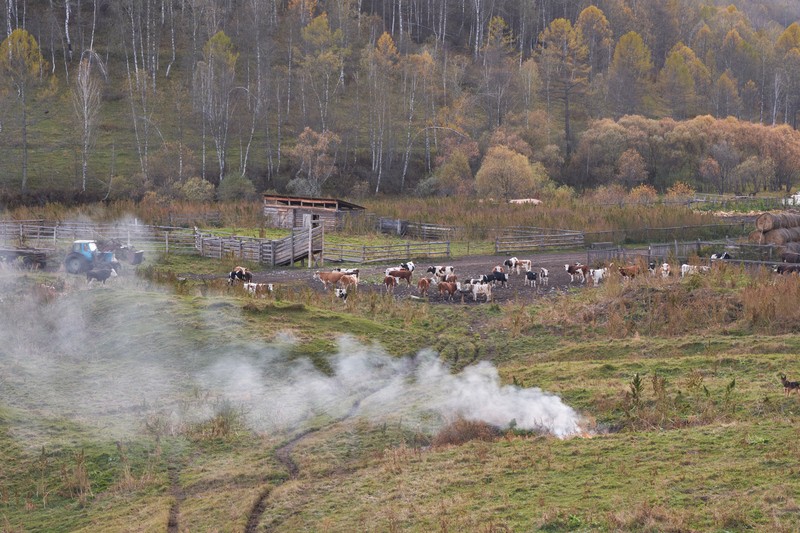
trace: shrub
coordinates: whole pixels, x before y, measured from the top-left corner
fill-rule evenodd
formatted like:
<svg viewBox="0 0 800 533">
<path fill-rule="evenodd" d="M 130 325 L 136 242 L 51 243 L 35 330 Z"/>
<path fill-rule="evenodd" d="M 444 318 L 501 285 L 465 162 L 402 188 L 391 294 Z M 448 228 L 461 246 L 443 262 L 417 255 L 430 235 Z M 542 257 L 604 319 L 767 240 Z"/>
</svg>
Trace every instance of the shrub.
<svg viewBox="0 0 800 533">
<path fill-rule="evenodd" d="M 251 200 L 256 198 L 256 192 L 253 184 L 248 178 L 241 176 L 228 176 L 221 181 L 217 190 L 218 199 L 222 201 L 243 200 Z"/>
<path fill-rule="evenodd" d="M 473 440 L 490 441 L 496 439 L 503 433 L 496 427 L 481 421 L 471 421 L 459 417 L 456 420 L 445 426 L 435 435 L 432 441 L 432 446 L 459 445 Z"/>
</svg>

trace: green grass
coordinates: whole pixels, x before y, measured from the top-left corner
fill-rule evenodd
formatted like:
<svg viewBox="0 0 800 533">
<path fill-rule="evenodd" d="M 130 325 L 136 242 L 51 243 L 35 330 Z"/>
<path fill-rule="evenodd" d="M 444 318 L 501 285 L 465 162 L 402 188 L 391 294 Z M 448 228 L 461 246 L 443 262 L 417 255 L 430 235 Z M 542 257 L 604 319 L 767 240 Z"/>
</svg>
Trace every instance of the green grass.
<svg viewBox="0 0 800 533">
<path fill-rule="evenodd" d="M 404 302 L 366 293 L 343 304 L 330 296 L 292 285 L 265 299 L 251 299 L 220 282 L 176 281 L 188 272 L 219 274 L 223 262 L 171 255 L 133 275 L 129 272 L 106 287 L 87 288 L 82 278 L 62 274 L 0 275 L 3 291 L 0 363 L 0 522 L 2 531 L 148 531 L 165 529 L 171 507 L 177 503 L 183 530 L 243 530 L 252 504 L 266 489 L 272 489 L 260 525 L 282 531 L 388 531 L 755 530 L 792 531 L 800 527 L 796 460 L 800 451 L 795 426 L 800 413 L 800 396 L 784 397 L 777 373 L 797 379 L 800 335 L 763 319 L 766 308 L 793 294 L 795 281 L 788 278 L 744 278 L 733 269 L 701 279 L 666 282 L 643 280 L 549 297 L 530 305 L 440 306 Z M 272 424 L 288 416 L 290 405 L 271 404 L 259 381 L 232 381 L 244 367 L 258 368 L 270 388 L 292 383 L 296 376 L 285 370 L 308 360 L 303 374 L 316 379 L 333 375 L 336 353 L 368 346 L 398 358 L 431 347 L 456 370 L 485 359 L 495 363 L 503 383 L 539 388 L 559 396 L 580 413 L 591 438 L 558 439 L 509 429 L 498 439 L 453 446 L 431 446 L 439 420 L 420 409 L 422 397 L 399 405 L 394 412 L 339 420 L 357 398 L 372 391 L 372 382 L 356 383 L 325 410 L 311 409 L 299 425 Z M 708 313 L 702 320 L 660 328 L 642 319 L 667 304 L 678 310 L 707 293 L 732 299 L 731 315 Z M 301 474 L 294 480 L 275 456 L 276 448 L 308 428 L 315 430 L 294 444 L 291 455 Z M 63 294 L 36 307 L 35 285 L 59 280 Z M 642 294 L 669 294 L 672 300 L 642 298 Z"/>
</svg>

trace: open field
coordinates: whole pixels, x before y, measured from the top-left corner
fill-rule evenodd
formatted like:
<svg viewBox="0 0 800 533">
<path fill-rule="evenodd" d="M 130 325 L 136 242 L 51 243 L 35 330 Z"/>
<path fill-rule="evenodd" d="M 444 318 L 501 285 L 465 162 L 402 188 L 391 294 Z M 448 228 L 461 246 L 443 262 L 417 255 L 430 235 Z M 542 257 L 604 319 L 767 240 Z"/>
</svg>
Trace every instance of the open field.
<svg viewBox="0 0 800 533">
<path fill-rule="evenodd" d="M 312 283 L 309 269 L 256 271 L 256 281 L 277 282 L 275 293 L 255 299 L 224 283 L 227 262 L 169 259 L 127 271 L 103 286 L 61 273 L 2 271 L 0 279 L 0 531 L 379 531 L 756 530 L 792 531 L 800 527 L 797 478 L 799 395 L 785 396 L 778 373 L 798 380 L 798 279 L 728 267 L 682 280 L 643 277 L 627 284 L 615 279 L 597 288 L 570 288 L 562 264 L 579 255 L 537 256 L 534 264 L 551 265 L 553 291 L 523 291 L 514 276 L 504 299 L 489 305 L 416 301 L 403 291 L 389 298 L 373 286 L 384 267 L 374 267 L 364 275 L 364 291 L 344 303 Z M 453 260 L 459 272 L 488 270 L 503 258 L 483 256 Z"/>
</svg>

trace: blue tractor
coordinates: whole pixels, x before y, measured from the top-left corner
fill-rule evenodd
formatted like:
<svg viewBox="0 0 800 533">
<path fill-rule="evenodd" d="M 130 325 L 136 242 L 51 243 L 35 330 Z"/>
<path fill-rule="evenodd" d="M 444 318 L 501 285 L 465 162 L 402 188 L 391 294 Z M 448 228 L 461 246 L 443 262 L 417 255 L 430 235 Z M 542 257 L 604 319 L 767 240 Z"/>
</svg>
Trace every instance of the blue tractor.
<svg viewBox="0 0 800 533">
<path fill-rule="evenodd" d="M 113 251 L 100 251 L 96 241 L 92 240 L 77 240 L 72 243 L 72 248 L 64 260 L 64 264 L 67 271 L 72 274 L 77 274 L 94 269 L 105 268 L 113 269 L 118 272 L 121 270 L 121 264 L 116 259 Z"/>
</svg>

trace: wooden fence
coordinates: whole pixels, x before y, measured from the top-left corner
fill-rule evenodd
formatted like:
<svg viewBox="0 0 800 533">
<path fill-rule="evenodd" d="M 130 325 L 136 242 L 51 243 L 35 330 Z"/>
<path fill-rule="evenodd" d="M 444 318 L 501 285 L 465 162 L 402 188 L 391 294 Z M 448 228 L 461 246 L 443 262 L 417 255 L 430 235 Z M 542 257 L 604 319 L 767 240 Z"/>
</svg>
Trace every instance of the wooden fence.
<svg viewBox="0 0 800 533">
<path fill-rule="evenodd" d="M 584 234 L 579 231 L 538 228 L 509 228 L 508 234 L 495 240 L 495 254 L 502 254 L 526 251 L 539 251 L 550 248 L 569 248 L 584 247 Z"/>
<path fill-rule="evenodd" d="M 233 236 L 220 236 L 208 234 L 196 233 L 195 240 L 195 248 L 203 257 L 240 259 L 255 262 L 273 267 L 291 265 L 304 259 L 309 259 L 309 266 L 322 254 L 324 247 L 324 229 L 322 225 L 309 229 L 293 230 L 291 235 L 285 238 L 277 240 L 271 240 Z"/>
<path fill-rule="evenodd" d="M 409 243 L 394 245 L 362 246 L 356 245 L 326 245 L 323 254 L 324 260 L 335 262 L 367 263 L 422 258 L 450 258 L 450 242 L 427 242 L 425 243 Z"/>
<path fill-rule="evenodd" d="M 728 252 L 732 257 L 725 262 L 768 266 L 781 261 L 781 253 L 782 247 L 773 245 L 757 245 L 728 241 L 703 241 L 698 240 L 689 242 L 653 243 L 646 248 L 624 248 L 611 243 L 595 243 L 587 251 L 587 265 L 596 266 L 612 262 L 621 263 L 632 263 L 640 261 L 648 263 L 652 261 L 659 263 L 667 261 L 683 263 L 689 261 L 693 256 L 705 259 L 716 253 Z"/>
</svg>

